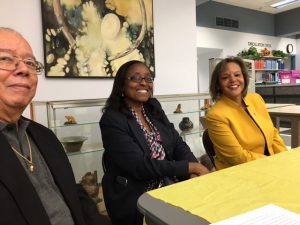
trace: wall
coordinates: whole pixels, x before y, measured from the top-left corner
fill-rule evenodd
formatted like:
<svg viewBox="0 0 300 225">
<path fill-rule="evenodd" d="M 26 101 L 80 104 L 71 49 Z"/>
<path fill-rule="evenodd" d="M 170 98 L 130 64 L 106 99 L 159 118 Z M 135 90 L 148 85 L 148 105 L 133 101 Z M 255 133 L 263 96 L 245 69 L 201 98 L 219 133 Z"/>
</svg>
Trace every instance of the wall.
<svg viewBox="0 0 300 225">
<path fill-rule="evenodd" d="M 209 92 L 209 59 L 212 58 L 220 58 L 222 54 L 223 50 L 223 49 L 202 48 L 201 48 L 198 48 L 197 62 L 197 66 L 198 70 L 197 70 L 199 81 L 199 92 Z"/>
<path fill-rule="evenodd" d="M 247 49 L 251 46 L 248 46 L 248 42 L 254 42 L 258 43 L 271 44 L 271 50 L 275 49 L 280 50 L 286 52 L 286 45 L 290 43 L 296 47 L 296 39 L 287 38 L 281 37 L 277 37 L 264 35 L 260 35 L 248 33 L 230 31 L 201 27 L 197 27 L 197 48 L 201 47 L 219 49 L 223 49 L 223 56 L 236 55 L 240 50 Z M 295 54 L 299 54 L 299 49 L 295 49 Z M 257 47 L 258 51 L 261 48 Z"/>
<path fill-rule="evenodd" d="M 275 36 L 274 19 L 274 15 L 267 13 L 261 12 L 254 10 L 244 8 L 216 2 L 210 1 L 197 6 L 196 12 L 197 26 L 219 29 L 236 31 L 250 33 L 269 35 Z M 231 19 L 239 21 L 239 27 L 235 28 L 220 26 L 216 26 L 216 17 Z"/>
<path fill-rule="evenodd" d="M 275 15 L 275 24 L 276 24 L 275 28 L 275 32 L 276 36 L 284 36 L 291 35 L 300 34 L 300 22 L 299 24 L 300 16 L 300 8 L 296 8 L 292 10 L 290 10 L 287 12 L 283 12 Z"/>
<path fill-rule="evenodd" d="M 288 38 L 278 37 L 263 35 L 230 31 L 203 27 L 197 27 L 198 68 L 199 84 L 201 93 L 202 92 L 208 91 L 208 79 L 209 75 L 208 70 L 208 59 L 221 57 L 222 58 L 229 56 L 234 56 L 238 54 L 242 49 L 249 49 L 248 42 L 254 42 L 258 43 L 271 44 L 271 50 L 275 49 L 280 50 L 286 52 L 286 44 L 294 44 L 294 50 L 293 54 L 300 55 L 300 49 L 299 40 Z M 296 69 L 300 69 L 299 57 L 296 57 L 297 60 L 296 65 Z M 257 47 L 259 51 L 262 48 Z M 208 51 L 209 48 L 212 51 Z"/>
<path fill-rule="evenodd" d="M 158 76 L 155 82 L 155 93 L 157 94 L 194 93 L 198 91 L 197 82 L 197 55 L 195 45 L 196 47 L 196 9 L 195 0 L 154 0 L 154 22 L 155 44 L 155 62 Z"/>
<path fill-rule="evenodd" d="M 300 8 L 296 8 L 291 10 L 276 14 L 265 13 L 259 11 L 235 6 L 212 1 L 204 1 L 204 3 L 197 6 L 196 13 L 197 26 L 228 30 L 251 33 L 274 36 L 280 36 L 298 38 L 297 34 L 300 35 L 300 26 L 299 22 L 300 16 Z M 216 17 L 220 17 L 230 19 L 239 20 L 239 28 L 234 28 L 216 25 Z"/>
<path fill-rule="evenodd" d="M 154 19 L 156 76 L 155 85 L 155 94 L 193 93 L 197 91 L 197 84 L 196 41 L 196 14 L 195 9 L 196 5 L 195 0 L 153 0 Z M 37 59 L 43 62 L 42 28 L 41 19 L 41 0 L 35 0 L 25 1 L 23 0 L 12 0 L 8 1 L 1 1 L 0 6 L 0 26 L 10 27 L 22 33 L 26 39 L 30 42 Z M 112 80 L 108 79 L 54 79 L 56 78 L 46 79 L 42 74 L 39 78 L 39 84 L 36 96 L 34 100 L 56 100 L 97 98 L 108 97 L 112 86 Z M 180 83 L 180 88 L 177 87 Z"/>
</svg>

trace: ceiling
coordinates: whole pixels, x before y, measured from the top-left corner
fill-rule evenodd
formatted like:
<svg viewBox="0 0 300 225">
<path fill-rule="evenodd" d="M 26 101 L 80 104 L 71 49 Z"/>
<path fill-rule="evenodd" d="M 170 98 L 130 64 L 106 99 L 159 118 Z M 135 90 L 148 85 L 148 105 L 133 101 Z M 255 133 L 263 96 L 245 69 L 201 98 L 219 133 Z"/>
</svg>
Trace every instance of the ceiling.
<svg viewBox="0 0 300 225">
<path fill-rule="evenodd" d="M 211 0 L 213 1 L 226 4 L 232 5 L 245 8 L 251 9 L 264 12 L 267 13 L 275 14 L 290 10 L 296 8 L 300 7 L 300 1 L 298 1 L 285 7 L 278 9 L 274 8 L 270 6 L 271 4 L 279 2 L 281 0 Z M 203 3 L 209 1 L 207 0 L 196 0 L 196 4 L 199 5 Z"/>
</svg>

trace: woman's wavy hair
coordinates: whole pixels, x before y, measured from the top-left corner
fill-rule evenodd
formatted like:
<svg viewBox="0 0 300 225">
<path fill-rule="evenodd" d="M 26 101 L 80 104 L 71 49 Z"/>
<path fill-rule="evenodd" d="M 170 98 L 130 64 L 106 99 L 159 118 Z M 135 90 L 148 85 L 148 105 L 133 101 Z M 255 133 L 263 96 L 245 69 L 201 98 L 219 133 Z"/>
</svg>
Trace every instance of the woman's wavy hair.
<svg viewBox="0 0 300 225">
<path fill-rule="evenodd" d="M 219 82 L 219 79 L 221 75 L 225 70 L 228 63 L 235 63 L 239 65 L 244 78 L 244 88 L 242 92 L 243 97 L 247 94 L 249 82 L 249 77 L 248 70 L 244 62 L 241 58 L 237 57 L 229 57 L 220 61 L 215 67 L 212 73 L 209 90 L 213 102 L 217 101 L 218 99 L 221 95 L 222 94 Z"/>
<path fill-rule="evenodd" d="M 106 102 L 105 106 L 102 111 L 104 112 L 105 110 L 109 109 L 113 109 L 117 111 L 120 111 L 125 113 L 128 112 L 128 107 L 125 100 L 123 92 L 124 92 L 124 88 L 126 79 L 126 76 L 128 71 L 133 65 L 138 64 L 142 64 L 146 66 L 143 62 L 136 60 L 132 60 L 123 64 L 118 70 L 114 79 L 114 81 L 112 91 L 109 97 Z"/>
</svg>

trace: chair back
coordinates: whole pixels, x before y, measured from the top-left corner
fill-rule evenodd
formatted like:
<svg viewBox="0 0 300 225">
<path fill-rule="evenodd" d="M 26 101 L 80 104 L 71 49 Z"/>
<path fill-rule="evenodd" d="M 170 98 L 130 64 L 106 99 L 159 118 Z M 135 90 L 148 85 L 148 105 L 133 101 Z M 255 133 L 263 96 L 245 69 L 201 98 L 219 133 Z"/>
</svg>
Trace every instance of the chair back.
<svg viewBox="0 0 300 225">
<path fill-rule="evenodd" d="M 205 149 L 206 153 L 209 157 L 213 165 L 215 166 L 214 159 L 216 154 L 215 153 L 214 147 L 212 142 L 209 136 L 208 131 L 209 130 L 205 129 L 202 135 L 202 139 L 203 145 Z"/>
</svg>

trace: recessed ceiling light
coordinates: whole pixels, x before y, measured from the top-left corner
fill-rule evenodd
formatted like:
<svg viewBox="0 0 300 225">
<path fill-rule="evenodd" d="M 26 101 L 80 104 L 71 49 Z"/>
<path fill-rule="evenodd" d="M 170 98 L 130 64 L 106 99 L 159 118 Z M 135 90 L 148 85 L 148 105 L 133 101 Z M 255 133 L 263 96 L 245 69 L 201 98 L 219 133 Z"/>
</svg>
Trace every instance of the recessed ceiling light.
<svg viewBox="0 0 300 225">
<path fill-rule="evenodd" d="M 271 5 L 270 6 L 274 8 L 281 8 L 291 4 L 294 3 L 298 2 L 300 0 L 285 0 L 278 2 Z"/>
</svg>

